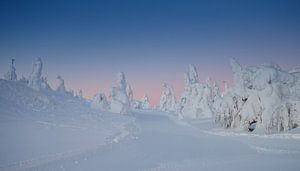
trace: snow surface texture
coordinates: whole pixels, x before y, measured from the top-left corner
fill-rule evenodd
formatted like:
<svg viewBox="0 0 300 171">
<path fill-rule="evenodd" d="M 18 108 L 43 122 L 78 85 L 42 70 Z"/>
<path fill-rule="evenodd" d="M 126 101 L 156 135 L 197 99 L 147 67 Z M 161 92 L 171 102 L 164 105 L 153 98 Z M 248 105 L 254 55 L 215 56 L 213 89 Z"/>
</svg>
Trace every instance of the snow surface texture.
<svg viewBox="0 0 300 171">
<path fill-rule="evenodd" d="M 133 107 L 131 105 L 133 102 L 132 95 L 132 91 L 130 87 L 127 83 L 125 78 L 125 74 L 122 72 L 121 72 L 117 74 L 117 86 L 111 88 L 111 90 L 110 95 L 112 99 L 110 105 L 110 111 L 114 113 L 126 114 L 126 113 L 130 112 Z"/>
<path fill-rule="evenodd" d="M 124 116 L 116 114 L 101 112 L 91 109 L 89 103 L 83 99 L 68 94 L 55 91 L 42 89 L 38 91 L 29 87 L 22 81 L 10 81 L 0 79 L 0 170 L 42 170 L 35 167 L 85 153 L 89 153 L 109 144 L 119 142 L 132 134 L 134 126 L 134 119 L 129 116 Z M 62 170 L 57 168 L 53 170 Z"/>
<path fill-rule="evenodd" d="M 257 67 L 251 67 L 243 68 L 232 58 L 230 62 L 233 73 L 233 86 L 225 92 L 224 96 L 217 101 L 215 105 L 215 110 L 214 121 L 226 128 L 235 128 L 248 129 L 251 124 L 256 123 L 256 129 L 261 129 L 268 133 L 286 131 L 298 127 L 300 123 L 300 72 L 296 71 L 287 72 L 282 70 L 281 68 L 275 65 L 264 65 Z"/>
</svg>

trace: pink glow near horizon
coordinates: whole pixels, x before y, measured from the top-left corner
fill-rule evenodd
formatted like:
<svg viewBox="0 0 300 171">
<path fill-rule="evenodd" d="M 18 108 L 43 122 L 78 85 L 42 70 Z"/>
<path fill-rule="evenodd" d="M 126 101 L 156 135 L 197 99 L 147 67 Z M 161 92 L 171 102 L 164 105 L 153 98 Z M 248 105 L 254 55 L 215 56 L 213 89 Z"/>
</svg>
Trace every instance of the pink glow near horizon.
<svg viewBox="0 0 300 171">
<path fill-rule="evenodd" d="M 97 93 L 103 93 L 109 98 L 110 87 L 116 84 L 115 78 L 109 78 L 109 80 L 105 78 L 106 81 L 96 80 L 92 79 L 88 81 L 82 81 L 75 79 L 71 79 L 66 76 L 65 81 L 66 88 L 69 90 L 74 90 L 76 94 L 81 88 L 83 90 L 83 94 L 85 98 L 90 99 Z M 153 80 L 149 83 L 150 82 L 144 82 L 140 80 L 136 80 L 129 75 L 126 75 L 129 79 L 128 83 L 130 84 L 133 90 L 134 100 L 140 100 L 144 95 L 148 95 L 151 106 L 155 106 L 159 104 L 160 97 L 162 92 L 162 85 L 163 81 Z M 178 99 L 183 91 L 184 87 L 184 81 L 183 74 L 178 75 L 178 79 L 174 81 L 166 82 L 172 86 L 173 86 L 175 94 Z M 224 74 L 223 75 L 219 75 L 212 78 L 212 81 L 216 81 L 221 91 L 225 90 L 224 89 L 224 80 L 230 82 L 231 78 Z M 49 81 L 52 88 L 55 89 L 57 86 L 57 79 L 50 79 Z M 205 79 L 200 78 L 200 82 L 205 82 Z M 198 76 L 201 77 L 201 75 Z"/>
</svg>

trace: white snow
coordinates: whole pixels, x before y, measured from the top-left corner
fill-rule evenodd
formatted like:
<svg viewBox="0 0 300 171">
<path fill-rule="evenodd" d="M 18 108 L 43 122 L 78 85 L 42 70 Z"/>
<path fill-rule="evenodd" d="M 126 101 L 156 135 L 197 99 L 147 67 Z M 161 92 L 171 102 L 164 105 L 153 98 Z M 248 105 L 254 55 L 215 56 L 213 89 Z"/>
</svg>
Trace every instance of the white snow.
<svg viewBox="0 0 300 171">
<path fill-rule="evenodd" d="M 300 136 L 299 119 L 300 75 L 297 69 L 287 72 L 274 65 L 267 65 L 243 68 L 234 59 L 230 61 L 234 76 L 233 87 L 227 87 L 222 97 L 217 85 L 209 79 L 204 83 L 199 82 L 198 74 L 195 67 L 191 65 L 185 76 L 185 88 L 177 104 L 172 86 L 164 83 L 158 111 L 149 108 L 149 100 L 146 95 L 139 101 L 133 100 L 133 91 L 126 81 L 124 73 L 117 73 L 117 85 L 111 88 L 111 103 L 103 93 L 96 94 L 90 102 L 82 97 L 82 92 L 77 96 L 66 90 L 63 79 L 59 77 L 60 84 L 57 91 L 52 90 L 45 77 L 42 77 L 42 61 L 38 58 L 34 63 L 33 71 L 28 79 L 0 79 L 0 170 L 25 170 L 36 171 L 69 170 L 74 171 L 91 170 L 158 171 L 228 170 L 250 170 L 300 170 Z M 252 132 L 244 131 L 251 128 Z"/>
</svg>

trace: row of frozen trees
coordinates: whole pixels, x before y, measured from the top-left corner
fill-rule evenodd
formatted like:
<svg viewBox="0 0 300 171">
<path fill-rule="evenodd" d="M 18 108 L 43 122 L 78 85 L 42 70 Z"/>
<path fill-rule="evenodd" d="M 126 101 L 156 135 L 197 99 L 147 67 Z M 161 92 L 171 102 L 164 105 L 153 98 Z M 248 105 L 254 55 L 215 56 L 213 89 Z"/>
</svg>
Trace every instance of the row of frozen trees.
<svg viewBox="0 0 300 171">
<path fill-rule="evenodd" d="M 177 101 L 172 86 L 163 83 L 163 89 L 160 101 L 158 107 L 159 110 L 176 113 L 179 119 L 187 118 L 191 119 L 212 118 L 215 123 L 226 128 L 253 129 L 253 125 L 267 132 L 277 132 L 289 130 L 299 126 L 300 122 L 300 70 L 285 71 L 275 65 L 264 65 L 257 67 L 251 67 L 243 68 L 232 58 L 230 62 L 233 74 L 233 85 L 229 88 L 226 87 L 222 94 L 216 84 L 209 79 L 203 83 L 199 81 L 198 74 L 194 65 L 190 65 L 187 73 L 184 74 L 185 86 L 184 90 Z M 133 92 L 130 85 L 127 82 L 124 73 L 120 72 L 117 76 L 117 84 L 111 88 L 110 93 L 111 100 L 109 102 L 104 93 L 96 94 L 91 101 L 91 107 L 100 110 L 123 114 L 128 113 L 133 109 L 150 109 L 149 99 L 146 95 L 139 101 L 133 99 Z M 38 91 L 45 90 L 52 90 L 47 82 L 47 78 L 42 76 L 42 60 L 38 58 L 34 61 L 32 71 L 28 78 L 21 78 L 20 80 L 30 87 Z M 81 90 L 75 96 L 73 91 L 67 91 L 65 87 L 64 80 L 58 75 L 59 85 L 55 91 L 64 94 L 76 97 L 83 99 Z M 8 72 L 5 76 L 5 79 L 14 81 L 17 80 L 16 70 L 12 61 Z"/>
<path fill-rule="evenodd" d="M 28 77 L 29 78 L 22 77 L 22 78 L 18 80 L 17 78 L 16 69 L 14 65 L 14 60 L 12 60 L 12 62 L 10 66 L 9 65 L 9 70 L 4 76 L 5 80 L 15 81 L 19 81 L 24 83 L 29 87 L 35 90 L 40 91 L 53 91 L 51 87 L 49 85 L 46 77 L 42 76 L 43 63 L 41 59 L 42 58 L 36 58 L 34 62 L 33 63 L 32 70 Z M 58 75 L 57 78 L 59 82 L 58 86 L 55 91 L 59 93 L 73 96 L 77 97 L 82 98 L 82 92 L 81 90 L 76 94 L 78 95 L 74 95 L 74 91 L 67 91 L 65 87 L 64 80 L 61 76 Z"/>
<path fill-rule="evenodd" d="M 130 85 L 126 81 L 124 73 L 122 72 L 117 74 L 117 82 L 116 86 L 112 87 L 110 93 L 111 101 L 108 101 L 104 93 L 99 93 L 94 96 L 90 103 L 92 108 L 104 111 L 110 111 L 116 113 L 120 113 L 124 114 L 129 112 L 133 109 L 150 109 L 149 99 L 146 94 L 140 101 L 133 100 L 133 92 Z M 4 77 L 7 80 L 14 81 L 20 81 L 24 83 L 29 87 L 37 91 L 55 91 L 58 93 L 73 97 L 79 98 L 83 100 L 83 94 L 81 89 L 75 96 L 73 91 L 67 91 L 65 85 L 64 80 L 61 76 L 57 76 L 59 84 L 56 90 L 52 90 L 47 81 L 47 78 L 42 76 L 42 72 L 43 64 L 41 58 L 37 58 L 33 63 L 32 71 L 28 78 L 23 77 L 19 80 L 17 78 L 16 69 L 14 65 L 14 59 L 12 62 L 7 73 Z"/>
<path fill-rule="evenodd" d="M 150 105 L 149 100 L 147 95 L 146 95 L 139 101 L 133 99 L 133 91 L 131 87 L 127 82 L 125 76 L 126 75 L 122 72 L 121 72 L 117 74 L 117 82 L 115 86 L 111 87 L 110 93 L 111 101 L 109 102 L 106 97 L 104 93 L 100 93 L 95 95 L 92 100 L 91 105 L 92 108 L 98 109 L 106 111 L 110 111 L 114 113 L 119 113 L 124 114 L 128 113 L 133 109 L 150 109 Z"/>
<path fill-rule="evenodd" d="M 209 79 L 204 83 L 199 82 L 198 74 L 195 67 L 190 64 L 188 72 L 184 75 L 185 81 L 185 87 L 183 92 L 178 101 L 176 101 L 173 89 L 170 85 L 164 84 L 160 102 L 159 109 L 163 111 L 175 112 L 179 119 L 186 118 L 194 119 L 205 118 L 212 118 L 215 123 L 225 128 L 236 128 L 248 130 L 253 130 L 255 124 L 257 128 L 269 133 L 289 130 L 298 127 L 300 123 L 300 70 L 295 69 L 291 71 L 285 71 L 276 65 L 264 65 L 257 67 L 251 67 L 243 68 L 233 59 L 229 59 L 233 74 L 233 86 L 228 89 L 226 85 L 224 92 L 221 94 L 217 85 L 213 83 Z"/>
</svg>

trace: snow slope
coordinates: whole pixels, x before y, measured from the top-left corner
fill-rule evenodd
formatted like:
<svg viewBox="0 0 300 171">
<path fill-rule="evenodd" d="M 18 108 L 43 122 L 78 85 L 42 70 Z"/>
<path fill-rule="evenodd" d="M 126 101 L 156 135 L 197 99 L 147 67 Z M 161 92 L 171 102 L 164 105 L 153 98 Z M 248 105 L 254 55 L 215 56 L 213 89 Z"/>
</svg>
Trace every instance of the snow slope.
<svg viewBox="0 0 300 171">
<path fill-rule="evenodd" d="M 77 98 L 68 94 L 62 94 L 58 92 L 50 90 L 43 90 L 37 91 L 28 87 L 23 81 L 12 81 L 0 80 L 0 170 L 20 170 L 27 169 L 31 170 L 35 167 L 40 165 L 59 160 L 100 148 L 109 144 L 118 142 L 130 134 L 134 128 L 134 121 L 133 117 L 101 112 L 90 109 L 90 104 L 81 98 Z"/>
<path fill-rule="evenodd" d="M 157 171 L 168 170 L 172 171 L 177 170 L 181 171 L 202 170 L 298 170 L 300 166 L 299 162 L 300 156 L 300 139 L 292 136 L 283 138 L 277 138 L 250 134 L 241 134 L 229 135 L 222 132 L 217 136 L 218 131 L 213 128 L 209 120 L 191 121 L 179 121 L 169 114 L 155 111 L 136 111 L 132 114 L 136 119 L 136 123 L 139 129 L 134 135 L 135 138 L 129 138 L 124 141 L 76 155 L 51 162 L 29 169 L 30 170 L 69 170 L 76 171 L 87 170 L 91 171 L 95 170 L 121 170 L 136 171 L 134 170 Z"/>
<path fill-rule="evenodd" d="M 67 94 L 45 89 L 37 91 L 28 87 L 23 81 L 14 81 L 0 80 L 0 170 L 25 170 L 54 171 L 65 170 L 77 171 L 87 170 L 91 171 L 108 170 L 126 170 L 131 171 L 150 170 L 182 170 L 186 171 L 201 170 L 300 170 L 300 132 L 298 128 L 279 134 L 267 135 L 256 130 L 250 133 L 234 129 L 225 130 L 214 126 L 210 119 L 190 120 L 186 118 L 178 120 L 176 114 L 149 110 L 134 110 L 130 114 L 124 115 L 102 112 L 90 108 L 91 104 L 83 99 Z"/>
</svg>

